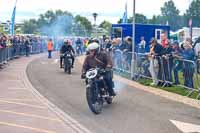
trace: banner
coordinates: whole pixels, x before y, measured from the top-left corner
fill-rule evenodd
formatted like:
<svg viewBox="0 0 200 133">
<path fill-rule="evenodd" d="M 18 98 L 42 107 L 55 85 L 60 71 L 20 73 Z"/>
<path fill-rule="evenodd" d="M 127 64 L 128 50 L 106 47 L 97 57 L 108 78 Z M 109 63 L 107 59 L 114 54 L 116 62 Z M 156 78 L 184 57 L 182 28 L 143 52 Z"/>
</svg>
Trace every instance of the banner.
<svg viewBox="0 0 200 133">
<path fill-rule="evenodd" d="M 127 2 L 125 5 L 125 11 L 123 15 L 122 22 L 123 23 L 127 23 L 128 22 L 127 9 Z"/>
<path fill-rule="evenodd" d="M 17 0 L 16 0 L 15 4 L 12 15 L 11 19 L 10 28 L 10 35 L 14 36 L 12 35 L 16 34 L 14 33 L 15 29 L 15 20 L 16 8 Z"/>
</svg>

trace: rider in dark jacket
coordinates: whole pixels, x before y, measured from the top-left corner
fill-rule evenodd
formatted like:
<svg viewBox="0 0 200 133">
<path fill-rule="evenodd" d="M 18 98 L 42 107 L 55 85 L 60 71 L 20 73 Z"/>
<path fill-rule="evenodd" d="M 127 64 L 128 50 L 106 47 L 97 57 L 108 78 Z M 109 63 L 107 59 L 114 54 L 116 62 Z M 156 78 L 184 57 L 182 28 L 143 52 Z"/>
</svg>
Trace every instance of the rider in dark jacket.
<svg viewBox="0 0 200 133">
<path fill-rule="evenodd" d="M 74 59 L 75 52 L 72 46 L 68 40 L 64 40 L 64 44 L 62 46 L 60 50 L 60 68 L 63 68 L 62 63 L 62 62 L 64 58 L 63 54 L 67 52 L 70 52 L 72 56 L 71 55 L 72 61 L 72 68 L 73 68 L 75 57 Z"/>
<path fill-rule="evenodd" d="M 84 78 L 85 76 L 85 74 L 89 69 L 97 67 L 97 66 L 103 69 L 107 69 L 110 70 L 110 71 L 107 71 L 106 75 L 104 77 L 106 83 L 108 87 L 108 91 L 110 96 L 116 96 L 116 95 L 113 89 L 113 88 L 112 71 L 110 69 L 112 69 L 113 66 L 111 57 L 105 52 L 104 51 L 100 51 L 99 48 L 99 44 L 95 42 L 94 42 L 88 45 L 88 47 L 89 55 L 87 55 L 83 64 L 82 73 L 81 77 Z"/>
</svg>

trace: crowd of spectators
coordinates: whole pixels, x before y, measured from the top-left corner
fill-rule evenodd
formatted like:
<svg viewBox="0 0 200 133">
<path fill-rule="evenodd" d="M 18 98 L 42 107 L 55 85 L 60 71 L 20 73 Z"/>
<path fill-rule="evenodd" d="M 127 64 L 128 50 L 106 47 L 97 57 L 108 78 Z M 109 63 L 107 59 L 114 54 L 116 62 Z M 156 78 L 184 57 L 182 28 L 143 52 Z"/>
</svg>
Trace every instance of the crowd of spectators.
<svg viewBox="0 0 200 133">
<path fill-rule="evenodd" d="M 200 37 L 194 42 L 189 38 L 186 39 L 184 43 L 180 44 L 179 42 L 175 41 L 170 41 L 165 34 L 162 34 L 160 42 L 153 37 L 150 42 L 146 42 L 144 37 L 141 37 L 141 42 L 135 46 L 137 48 L 134 52 L 136 70 L 135 71 L 136 75 L 139 74 L 145 77 L 150 77 L 154 80 L 151 85 L 163 85 L 170 86 L 174 84 L 180 84 L 180 77 L 183 76 L 184 86 L 189 89 L 194 88 L 194 77 L 195 71 L 199 72 L 200 60 L 200 48 L 199 50 L 200 44 Z M 130 72 L 132 56 L 132 41 L 131 37 L 127 37 L 122 40 L 121 38 L 106 39 L 102 46 L 105 51 L 109 52 L 113 56 L 113 60 L 115 67 L 120 70 L 127 70 Z M 150 51 L 146 51 L 146 47 L 149 47 Z"/>
<path fill-rule="evenodd" d="M 189 38 L 186 39 L 184 43 L 180 44 L 181 43 L 175 41 L 173 42 L 169 40 L 165 34 L 162 34 L 160 42 L 153 37 L 150 42 L 146 42 L 144 37 L 142 35 L 140 43 L 135 45 L 135 49 L 134 54 L 135 62 L 134 60 L 135 73 L 143 76 L 150 77 L 153 79 L 152 85 L 164 85 L 170 86 L 173 84 L 180 84 L 180 75 L 183 74 L 184 86 L 190 88 L 194 88 L 194 80 L 195 69 L 199 73 L 200 65 L 200 37 L 194 42 Z M 10 59 L 20 56 L 24 55 L 28 57 L 30 54 L 39 53 L 43 52 L 47 50 L 47 43 L 48 37 L 32 36 L 22 36 L 18 35 L 14 36 L 7 36 L 3 34 L 0 34 L 0 64 L 5 63 Z M 101 50 L 103 50 L 112 56 L 115 69 L 130 71 L 131 69 L 132 53 L 132 38 L 128 36 L 124 38 L 112 38 L 107 37 L 98 39 L 95 39 L 99 42 Z M 76 52 L 76 55 L 81 55 L 87 51 L 87 47 L 90 42 L 91 38 L 83 38 L 78 37 L 74 38 L 69 38 L 70 43 L 74 48 Z M 63 43 L 63 37 L 53 38 L 53 44 L 54 50 L 59 50 Z M 149 47 L 150 51 L 146 51 L 147 47 Z"/>
</svg>

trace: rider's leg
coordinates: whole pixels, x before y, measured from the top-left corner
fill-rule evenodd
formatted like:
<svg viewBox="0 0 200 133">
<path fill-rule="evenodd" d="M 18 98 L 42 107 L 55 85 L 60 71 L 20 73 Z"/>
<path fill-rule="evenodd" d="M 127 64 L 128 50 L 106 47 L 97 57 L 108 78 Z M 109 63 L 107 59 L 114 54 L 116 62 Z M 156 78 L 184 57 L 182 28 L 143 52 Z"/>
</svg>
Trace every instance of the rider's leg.
<svg viewBox="0 0 200 133">
<path fill-rule="evenodd" d="M 64 57 L 62 56 L 60 56 L 60 68 L 63 68 L 62 64 L 63 60 Z"/>
<path fill-rule="evenodd" d="M 72 58 L 72 68 L 74 65 L 74 60 L 75 60 L 74 56 L 70 57 Z"/>
<path fill-rule="evenodd" d="M 109 95 L 112 96 L 116 96 L 116 95 L 113 89 L 113 85 L 112 74 L 111 72 L 107 72 L 105 76 L 104 77 L 106 83 L 108 88 Z"/>
</svg>

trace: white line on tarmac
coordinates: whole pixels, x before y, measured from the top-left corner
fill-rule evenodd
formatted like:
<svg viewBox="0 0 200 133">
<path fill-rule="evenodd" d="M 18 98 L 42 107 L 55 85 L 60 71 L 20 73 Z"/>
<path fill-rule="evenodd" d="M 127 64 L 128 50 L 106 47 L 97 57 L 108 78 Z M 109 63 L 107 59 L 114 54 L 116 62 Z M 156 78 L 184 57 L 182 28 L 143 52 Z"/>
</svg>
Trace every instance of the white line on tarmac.
<svg viewBox="0 0 200 133">
<path fill-rule="evenodd" d="M 28 90 L 30 89 L 24 88 L 16 88 L 12 87 L 14 88 L 8 88 L 8 90 Z"/>
<path fill-rule="evenodd" d="M 25 106 L 34 108 L 47 109 L 46 107 L 42 106 L 33 105 L 22 103 L 9 101 L 4 100 L 0 100 L 0 102 L 5 103 L 11 104 L 15 104 Z"/>
<path fill-rule="evenodd" d="M 24 99 L 10 98 L 6 98 L 0 97 L 0 100 L 7 101 L 18 101 L 31 102 L 38 102 L 39 104 L 39 101 L 30 99 Z"/>
<path fill-rule="evenodd" d="M 50 64 L 57 64 L 59 60 L 60 59 L 54 59 L 52 63 Z"/>
<path fill-rule="evenodd" d="M 60 119 L 47 117 L 42 116 L 33 114 L 29 114 L 25 113 L 17 112 L 6 110 L 0 110 L 0 112 L 2 112 L 12 114 L 24 116 L 36 118 L 44 119 L 53 121 L 62 122 Z"/>
<path fill-rule="evenodd" d="M 179 130 L 185 133 L 200 133 L 200 125 L 190 124 L 192 123 L 187 123 L 179 121 L 174 120 L 170 120 Z"/>
<path fill-rule="evenodd" d="M 0 125 L 4 125 L 14 127 L 27 129 L 35 131 L 42 133 L 56 133 L 56 132 L 42 129 L 38 128 L 36 128 L 28 126 L 21 125 L 13 123 L 3 122 L 0 121 Z"/>
</svg>

